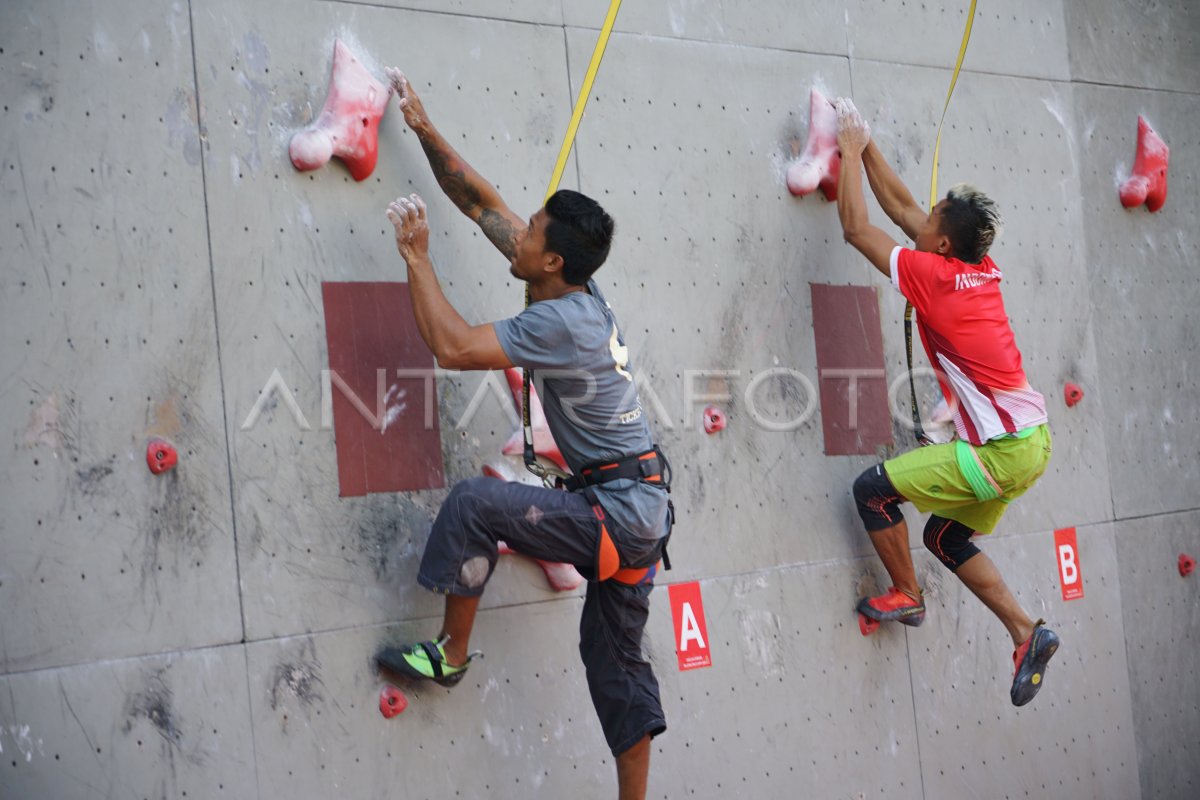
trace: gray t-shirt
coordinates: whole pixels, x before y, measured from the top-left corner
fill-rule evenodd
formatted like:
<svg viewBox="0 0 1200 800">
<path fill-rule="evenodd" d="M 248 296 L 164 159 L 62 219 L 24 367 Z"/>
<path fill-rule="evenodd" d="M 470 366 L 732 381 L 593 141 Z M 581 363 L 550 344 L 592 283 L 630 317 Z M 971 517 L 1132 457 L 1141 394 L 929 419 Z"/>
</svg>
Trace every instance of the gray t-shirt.
<svg viewBox="0 0 1200 800">
<path fill-rule="evenodd" d="M 652 448 L 653 440 L 641 406 L 631 364 L 614 315 L 594 282 L 589 280 L 586 291 L 573 292 L 557 299 L 535 302 L 517 316 L 493 324 L 502 348 L 514 365 L 532 371 L 552 435 L 571 470 L 577 474 L 586 464 L 646 452 Z M 642 539 L 659 539 L 667 533 L 667 494 L 662 488 L 631 480 L 617 480 L 595 487 L 600 503 L 616 525 Z"/>
</svg>

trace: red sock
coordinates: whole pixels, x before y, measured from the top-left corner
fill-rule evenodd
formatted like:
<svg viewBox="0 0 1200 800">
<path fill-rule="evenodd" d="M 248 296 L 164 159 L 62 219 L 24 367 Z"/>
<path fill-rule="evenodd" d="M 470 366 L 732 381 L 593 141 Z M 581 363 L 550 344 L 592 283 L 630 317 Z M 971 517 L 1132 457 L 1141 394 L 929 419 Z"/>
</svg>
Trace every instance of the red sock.
<svg viewBox="0 0 1200 800">
<path fill-rule="evenodd" d="M 1139 115 L 1138 122 L 1137 151 L 1131 177 L 1120 186 L 1119 193 L 1122 204 L 1128 208 L 1139 206 L 1144 202 L 1150 212 L 1158 211 L 1165 203 L 1167 192 L 1167 172 L 1169 156 L 1169 149 L 1165 143 L 1143 118 Z"/>
<path fill-rule="evenodd" d="M 332 72 L 326 101 L 320 114 L 313 124 L 293 136 L 289 148 L 289 154 L 295 167 L 302 171 L 317 169 L 336 156 L 343 160 L 357 182 L 370 176 L 376 164 L 378 151 L 378 126 L 390 96 L 389 88 L 374 78 L 339 39 L 335 44 Z"/>
<path fill-rule="evenodd" d="M 835 107 L 814 87 L 810 94 L 810 120 L 808 137 L 800 160 L 787 169 L 786 180 L 789 191 L 795 196 L 805 196 L 820 187 L 828 201 L 835 202 L 837 198 L 837 186 L 840 169 L 840 152 L 837 146 L 837 121 Z"/>
</svg>

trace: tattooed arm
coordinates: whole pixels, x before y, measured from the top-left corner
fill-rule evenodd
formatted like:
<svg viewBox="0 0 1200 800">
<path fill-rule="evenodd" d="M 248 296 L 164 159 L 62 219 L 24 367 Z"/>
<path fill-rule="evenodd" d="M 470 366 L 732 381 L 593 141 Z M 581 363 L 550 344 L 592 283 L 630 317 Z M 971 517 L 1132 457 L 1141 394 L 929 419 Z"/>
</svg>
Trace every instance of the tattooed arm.
<svg viewBox="0 0 1200 800">
<path fill-rule="evenodd" d="M 462 158 L 430 122 L 421 102 L 404 74 L 395 68 L 388 68 L 386 73 L 396 94 L 406 122 L 418 137 L 439 185 L 452 202 L 465 214 L 477 223 L 487 237 L 506 258 L 514 255 L 517 234 L 526 227 L 526 223 L 509 208 L 496 189 Z"/>
</svg>

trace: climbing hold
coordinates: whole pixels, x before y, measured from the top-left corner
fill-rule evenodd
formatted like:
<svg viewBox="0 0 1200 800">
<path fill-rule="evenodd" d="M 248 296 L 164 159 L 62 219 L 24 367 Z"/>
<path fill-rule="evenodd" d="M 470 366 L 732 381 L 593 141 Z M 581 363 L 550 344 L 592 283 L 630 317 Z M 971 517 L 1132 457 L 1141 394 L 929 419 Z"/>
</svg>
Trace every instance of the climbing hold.
<svg viewBox="0 0 1200 800">
<path fill-rule="evenodd" d="M 703 421 L 705 432 L 711 435 L 724 429 L 726 425 L 726 416 L 722 410 L 714 406 L 709 405 L 703 411 Z"/>
<path fill-rule="evenodd" d="M 1064 387 L 1064 394 L 1066 405 L 1072 407 L 1082 400 L 1084 394 L 1081 388 L 1077 385 L 1068 381 Z"/>
<path fill-rule="evenodd" d="M 361 181 L 370 176 L 376 164 L 378 152 L 378 127 L 391 93 L 390 88 L 374 78 L 339 39 L 335 44 L 330 84 L 324 107 L 314 123 L 293 136 L 289 148 L 289 154 L 295 167 L 302 171 L 317 169 L 336 156 L 346 164 L 356 181 Z"/>
<path fill-rule="evenodd" d="M 403 692 L 394 686 L 388 685 L 381 690 L 379 707 L 381 712 L 384 717 L 389 719 L 403 712 L 407 707 L 407 699 Z"/>
<path fill-rule="evenodd" d="M 1181 576 L 1186 577 L 1194 570 L 1196 562 L 1194 558 L 1186 554 L 1181 553 L 1178 560 L 1178 567 Z"/>
<path fill-rule="evenodd" d="M 1167 193 L 1167 172 L 1170 149 L 1140 114 L 1138 120 L 1137 150 L 1131 176 L 1120 186 L 1119 194 L 1123 207 L 1132 208 L 1145 203 L 1149 211 L 1156 212 L 1165 204 Z"/>
<path fill-rule="evenodd" d="M 861 613 L 858 613 L 858 620 L 860 632 L 864 637 L 869 636 L 877 631 L 880 626 L 880 622 Z"/>
<path fill-rule="evenodd" d="M 151 440 L 148 445 L 146 457 L 148 466 L 151 472 L 156 475 L 163 473 L 175 467 L 178 462 L 178 455 L 176 449 L 166 440 L 156 438 Z"/>
<path fill-rule="evenodd" d="M 572 564 L 558 563 L 545 561 L 535 558 L 534 560 L 543 571 L 547 581 L 551 588 L 558 592 L 573 591 L 583 584 L 585 580 Z M 510 547 L 501 540 L 498 544 L 498 550 L 501 555 L 522 555 Z"/>
<path fill-rule="evenodd" d="M 808 138 L 800 159 L 787 169 L 786 178 L 787 187 L 793 196 L 805 196 L 820 187 L 828 201 L 835 202 L 837 198 L 837 186 L 840 169 L 840 152 L 837 146 L 837 121 L 835 107 L 814 87 L 810 93 L 810 117 Z"/>
</svg>

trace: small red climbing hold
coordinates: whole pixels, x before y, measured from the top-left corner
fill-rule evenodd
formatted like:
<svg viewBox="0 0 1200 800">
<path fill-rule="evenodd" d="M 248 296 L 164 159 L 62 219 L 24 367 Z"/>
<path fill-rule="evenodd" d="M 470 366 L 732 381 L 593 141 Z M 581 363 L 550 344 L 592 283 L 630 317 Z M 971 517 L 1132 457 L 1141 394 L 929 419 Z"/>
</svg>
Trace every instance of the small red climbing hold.
<svg viewBox="0 0 1200 800">
<path fill-rule="evenodd" d="M 146 455 L 148 467 L 153 474 L 158 475 L 175 467 L 178 462 L 178 455 L 176 449 L 167 441 L 155 438 L 149 442 Z"/>
<path fill-rule="evenodd" d="M 407 707 L 408 702 L 406 697 L 401 690 L 391 685 L 386 685 L 382 690 L 380 696 L 380 710 L 383 716 L 389 719 L 403 712 Z"/>
<path fill-rule="evenodd" d="M 704 430 L 710 435 L 718 432 L 724 429 L 726 425 L 726 416 L 722 410 L 714 406 L 707 406 L 703 411 Z"/>
<path fill-rule="evenodd" d="M 1194 558 L 1186 554 L 1181 553 L 1179 557 L 1178 564 L 1179 571 L 1181 576 L 1186 577 L 1194 570 L 1196 562 Z"/>
<path fill-rule="evenodd" d="M 1077 385 L 1068 381 L 1064 388 L 1064 394 L 1066 405 L 1072 407 L 1082 400 L 1084 393 L 1082 389 Z"/>
</svg>

